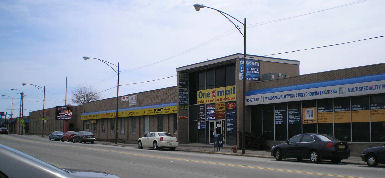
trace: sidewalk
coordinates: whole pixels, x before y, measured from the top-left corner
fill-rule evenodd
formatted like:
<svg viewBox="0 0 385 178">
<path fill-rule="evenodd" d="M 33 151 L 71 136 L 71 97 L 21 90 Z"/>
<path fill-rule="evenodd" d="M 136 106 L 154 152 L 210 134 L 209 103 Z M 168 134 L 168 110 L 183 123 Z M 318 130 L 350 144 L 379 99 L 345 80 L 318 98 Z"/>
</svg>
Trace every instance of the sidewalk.
<svg viewBox="0 0 385 178">
<path fill-rule="evenodd" d="M 242 150 L 238 149 L 236 153 L 232 152 L 231 146 L 224 146 L 224 148 L 219 151 L 215 151 L 213 145 L 202 144 L 198 143 L 192 143 L 190 144 L 179 144 L 179 145 L 176 149 L 177 151 L 194 152 L 210 154 L 219 154 L 226 155 L 241 156 L 254 157 L 265 158 L 269 158 L 274 159 L 271 155 L 270 151 L 256 150 L 245 150 L 245 154 L 243 156 L 242 154 Z M 351 156 L 347 159 L 342 160 L 342 163 L 349 164 L 358 164 L 362 165 L 367 163 L 362 161 L 360 157 L 355 156 Z M 127 147 L 126 146 L 132 147 L 136 147 L 138 145 L 134 144 L 130 144 L 118 143 L 117 146 Z M 114 143 L 110 142 L 106 142 L 98 141 L 97 143 L 103 144 L 106 145 L 115 145 Z"/>
</svg>

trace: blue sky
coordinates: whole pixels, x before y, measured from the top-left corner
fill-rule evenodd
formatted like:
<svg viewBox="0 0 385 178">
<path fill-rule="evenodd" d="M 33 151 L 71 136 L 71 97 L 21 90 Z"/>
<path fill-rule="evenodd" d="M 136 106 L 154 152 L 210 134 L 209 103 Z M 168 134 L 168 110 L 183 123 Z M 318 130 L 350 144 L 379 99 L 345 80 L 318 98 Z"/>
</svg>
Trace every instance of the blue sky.
<svg viewBox="0 0 385 178">
<path fill-rule="evenodd" d="M 42 108 L 43 92 L 29 85 L 22 87 L 23 82 L 47 87 L 46 108 L 64 104 L 65 92 L 65 79 L 67 75 L 69 88 L 68 98 L 69 104 L 73 89 L 85 86 L 99 91 L 116 86 L 116 74 L 102 63 L 95 61 L 82 61 L 83 56 L 97 57 L 115 63 L 119 62 L 121 67 L 121 95 L 167 87 L 176 85 L 176 77 L 145 84 L 125 85 L 130 83 L 144 81 L 177 75 L 175 69 L 178 67 L 243 51 L 243 38 L 224 17 L 214 11 L 206 9 L 196 12 L 192 5 L 199 3 L 222 10 L 240 19 L 247 18 L 247 54 L 264 55 L 378 36 L 385 34 L 384 12 L 385 1 L 377 0 L 341 0 L 337 1 L 315 0 L 310 1 L 300 0 L 285 1 L 281 0 L 205 0 L 190 1 L 184 0 L 161 0 L 157 1 L 143 0 L 32 0 L 2 0 L 0 4 L 0 88 L 0 94 L 8 97 L 0 97 L 0 111 L 10 112 L 11 106 L 10 96 L 14 98 L 14 109 L 18 109 L 19 95 L 10 88 L 16 88 L 25 92 L 25 113 Z M 300 73 L 305 74 L 358 66 L 381 63 L 385 62 L 385 38 L 341 46 L 274 56 L 281 58 L 301 61 Z M 115 89 L 100 93 L 103 98 L 115 97 L 116 93 Z M 277 22 L 273 20 L 294 17 Z M 316 12 L 309 15 L 297 16 L 311 12 Z"/>
</svg>

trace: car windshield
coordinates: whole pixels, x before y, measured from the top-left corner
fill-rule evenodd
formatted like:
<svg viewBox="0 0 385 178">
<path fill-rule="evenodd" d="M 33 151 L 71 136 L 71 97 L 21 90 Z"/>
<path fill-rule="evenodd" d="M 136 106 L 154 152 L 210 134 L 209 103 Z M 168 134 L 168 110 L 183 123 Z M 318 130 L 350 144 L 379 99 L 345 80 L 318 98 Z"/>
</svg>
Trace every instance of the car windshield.
<svg viewBox="0 0 385 178">
<path fill-rule="evenodd" d="M 55 134 L 59 134 L 57 135 L 62 134 L 64 133 L 60 131 L 56 131 L 52 133 Z"/>
<path fill-rule="evenodd" d="M 162 132 L 157 134 L 160 136 L 168 136 L 172 137 L 173 136 L 169 133 L 164 133 Z"/>
</svg>

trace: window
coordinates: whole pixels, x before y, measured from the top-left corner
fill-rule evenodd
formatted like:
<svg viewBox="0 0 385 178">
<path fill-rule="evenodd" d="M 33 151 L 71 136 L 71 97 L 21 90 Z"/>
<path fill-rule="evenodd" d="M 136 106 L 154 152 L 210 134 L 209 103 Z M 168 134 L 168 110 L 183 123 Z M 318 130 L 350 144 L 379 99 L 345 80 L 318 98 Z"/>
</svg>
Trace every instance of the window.
<svg viewBox="0 0 385 178">
<path fill-rule="evenodd" d="M 167 136 L 171 137 L 173 136 L 169 133 L 158 133 L 159 136 Z"/>
<path fill-rule="evenodd" d="M 114 123 L 115 119 L 111 119 L 110 121 L 109 119 L 110 125 L 110 130 L 113 131 L 114 129 Z"/>
<path fill-rule="evenodd" d="M 235 65 L 234 64 L 226 66 L 226 86 L 230 86 L 235 85 Z"/>
<path fill-rule="evenodd" d="M 333 140 L 333 139 L 330 138 L 322 135 L 317 135 L 318 138 L 322 141 L 329 142 Z"/>
<path fill-rule="evenodd" d="M 292 144 L 300 142 L 301 134 L 297 135 L 296 135 L 289 139 L 289 144 Z"/>
<path fill-rule="evenodd" d="M 132 123 L 130 123 L 131 127 L 131 132 L 132 134 L 136 134 L 136 119 L 134 118 L 132 118 L 130 122 Z"/>
<path fill-rule="evenodd" d="M 305 134 L 302 139 L 302 142 L 313 142 L 314 141 L 314 137 L 311 135 Z"/>
<path fill-rule="evenodd" d="M 157 128 L 158 132 L 162 132 L 163 130 L 163 122 L 164 120 L 162 116 L 157 116 Z"/>
<path fill-rule="evenodd" d="M 97 129 L 97 126 L 96 122 L 92 124 L 93 130 L 94 134 L 95 133 Z"/>
<path fill-rule="evenodd" d="M 369 120 L 370 116 L 369 103 L 369 96 L 359 96 L 357 97 L 352 97 L 351 100 L 352 120 L 352 138 L 353 142 L 369 142 L 370 140 L 370 125 Z"/>
<path fill-rule="evenodd" d="M 262 122 L 263 128 L 263 137 L 268 140 L 273 140 L 274 138 L 274 114 L 273 105 L 267 105 L 262 108 L 262 112 L 263 124 Z"/>
<path fill-rule="evenodd" d="M 149 116 L 145 116 L 145 117 L 144 121 L 145 119 L 144 125 L 144 129 L 145 133 L 148 133 L 149 131 Z"/>
<path fill-rule="evenodd" d="M 101 120 L 101 127 L 102 133 L 105 133 L 105 127 L 104 120 Z"/>
<path fill-rule="evenodd" d="M 153 132 L 149 134 L 149 137 L 155 137 L 155 132 L 154 134 Z"/>
<path fill-rule="evenodd" d="M 226 70 L 225 66 L 221 67 L 216 68 L 215 73 L 215 87 L 217 88 L 226 86 Z"/>
<path fill-rule="evenodd" d="M 331 99 L 323 99 L 321 100 L 317 100 L 317 111 L 318 133 L 323 134 L 325 134 L 333 136 L 333 100 Z"/>
<path fill-rule="evenodd" d="M 285 104 L 277 104 L 279 105 L 275 105 L 274 115 L 275 131 L 275 140 L 287 140 L 287 105 Z"/>
<path fill-rule="evenodd" d="M 371 117 L 372 141 L 377 142 L 381 142 L 385 141 L 385 94 L 380 94 L 376 95 L 372 95 L 370 98 L 370 104 L 371 112 L 370 110 Z"/>
<path fill-rule="evenodd" d="M 125 121 L 122 117 L 120 120 L 120 133 L 123 134 L 124 134 L 125 130 L 125 125 L 124 124 L 125 122 L 123 121 Z"/>
<path fill-rule="evenodd" d="M 302 104 L 302 115 L 303 129 L 303 133 L 316 133 L 317 131 L 317 115 L 316 104 L 316 100 L 310 100 L 308 101 L 303 101 Z"/>
<path fill-rule="evenodd" d="M 199 88 L 197 89 L 202 90 L 206 89 L 206 71 L 200 71 L 199 74 L 199 83 L 198 81 L 199 85 Z"/>
<path fill-rule="evenodd" d="M 351 126 L 350 121 L 351 123 L 350 103 L 350 99 L 351 98 L 348 97 L 344 98 L 335 98 L 334 101 L 334 137 L 335 137 L 340 140 L 345 141 L 351 141 Z"/>
<path fill-rule="evenodd" d="M 209 89 L 215 88 L 215 70 L 213 69 L 209 69 L 206 74 L 206 88 Z"/>
<path fill-rule="evenodd" d="M 288 131 L 289 135 L 288 136 L 289 138 L 293 136 L 294 135 L 301 133 L 302 129 L 301 115 L 300 106 L 301 108 L 300 102 L 292 102 L 288 104 Z"/>
<path fill-rule="evenodd" d="M 173 128 L 174 126 L 173 130 L 174 134 L 177 130 L 177 119 L 176 114 L 173 114 L 169 116 L 173 119 Z"/>
</svg>

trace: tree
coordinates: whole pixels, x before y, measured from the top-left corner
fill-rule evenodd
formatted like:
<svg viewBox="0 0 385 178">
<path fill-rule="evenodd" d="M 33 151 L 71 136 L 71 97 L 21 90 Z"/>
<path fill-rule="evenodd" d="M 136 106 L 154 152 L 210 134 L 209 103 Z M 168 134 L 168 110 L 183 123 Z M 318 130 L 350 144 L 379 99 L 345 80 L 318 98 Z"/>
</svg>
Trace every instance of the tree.
<svg viewBox="0 0 385 178">
<path fill-rule="evenodd" d="M 92 88 L 86 87 L 82 87 L 74 90 L 73 93 L 72 101 L 77 104 L 80 105 L 91 102 L 98 100 L 100 97 L 99 93 L 95 92 Z"/>
</svg>

